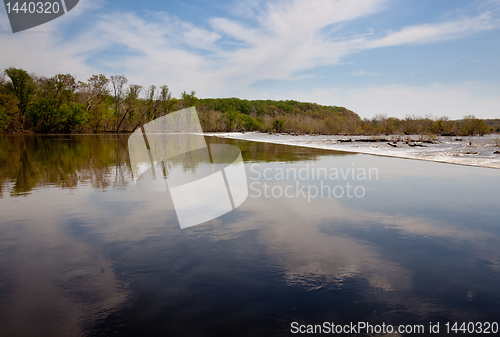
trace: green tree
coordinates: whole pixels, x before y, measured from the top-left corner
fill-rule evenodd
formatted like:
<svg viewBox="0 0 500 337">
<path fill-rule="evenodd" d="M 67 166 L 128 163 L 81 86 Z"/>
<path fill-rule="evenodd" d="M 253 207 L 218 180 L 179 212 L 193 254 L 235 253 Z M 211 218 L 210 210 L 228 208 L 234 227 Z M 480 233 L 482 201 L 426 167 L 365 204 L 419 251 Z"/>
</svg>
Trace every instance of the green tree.
<svg viewBox="0 0 500 337">
<path fill-rule="evenodd" d="M 17 98 L 13 93 L 8 91 L 5 87 L 6 82 L 4 74 L 0 74 L 0 131 L 9 130 L 19 129 L 23 126 L 19 122 L 19 111 L 18 104 L 19 102 Z"/>
<path fill-rule="evenodd" d="M 18 100 L 18 104 L 22 127 L 26 126 L 25 125 L 25 114 L 32 97 L 32 95 L 36 87 L 35 83 L 32 78 L 25 70 L 11 67 L 4 70 L 5 74 L 9 77 L 10 81 L 5 84 L 5 88 L 16 96 Z"/>
<path fill-rule="evenodd" d="M 78 129 L 86 124 L 91 118 L 91 114 L 85 108 L 82 104 L 75 102 L 69 102 L 65 103 L 59 107 L 58 116 L 58 122 L 56 126 L 57 130 L 63 132 L 69 132 L 78 131 Z"/>
<path fill-rule="evenodd" d="M 194 106 L 198 103 L 199 99 L 195 96 L 196 94 L 195 90 L 190 92 L 192 93 L 188 93 L 185 91 L 181 94 L 181 98 L 179 102 L 178 102 L 180 110 L 181 109 L 187 108 L 193 106 Z"/>
<path fill-rule="evenodd" d="M 76 102 L 77 98 L 74 85 L 77 81 L 70 75 L 57 75 L 51 78 L 41 77 L 37 78 L 38 85 L 34 95 L 34 101 L 28 108 L 27 115 L 35 131 L 43 133 L 52 132 L 70 132 L 79 130 L 79 128 L 88 122 L 90 114 L 85 108 L 83 104 Z"/>
<path fill-rule="evenodd" d="M 243 123 L 244 129 L 250 131 L 260 130 L 261 126 L 261 124 L 256 119 L 251 116 L 247 115 L 243 115 L 244 122 Z"/>
<path fill-rule="evenodd" d="M 228 130 L 229 131 L 236 131 L 240 125 L 240 114 L 236 109 L 232 109 L 225 112 L 223 116 L 224 116 Z"/>
<path fill-rule="evenodd" d="M 275 132 L 280 133 L 282 132 L 284 124 L 285 124 L 285 120 L 277 118 L 272 122 L 272 128 L 273 128 Z"/>
</svg>

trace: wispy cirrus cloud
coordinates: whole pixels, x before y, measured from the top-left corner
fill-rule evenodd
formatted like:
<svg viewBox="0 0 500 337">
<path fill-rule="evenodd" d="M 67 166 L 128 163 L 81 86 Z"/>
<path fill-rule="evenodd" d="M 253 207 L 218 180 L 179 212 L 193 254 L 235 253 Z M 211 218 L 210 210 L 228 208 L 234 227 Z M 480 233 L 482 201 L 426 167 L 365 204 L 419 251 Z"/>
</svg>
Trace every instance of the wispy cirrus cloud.
<svg viewBox="0 0 500 337">
<path fill-rule="evenodd" d="M 487 12 L 473 17 L 463 17 L 455 20 L 442 23 L 417 25 L 405 27 L 398 31 L 394 32 L 389 32 L 386 37 L 367 41 L 363 48 L 377 48 L 393 46 L 411 43 L 426 43 L 458 38 L 467 35 L 482 31 L 498 29 L 500 26 L 500 22 L 494 19 L 491 12 Z"/>
<path fill-rule="evenodd" d="M 375 14 L 387 8 L 388 2 L 384 0 L 318 1 L 307 2 L 297 1 L 261 2 L 259 7 L 254 6 L 251 16 L 241 20 L 222 17 L 208 18 L 209 28 L 203 28 L 179 20 L 165 13 L 154 14 L 154 21 L 144 19 L 133 13 L 127 13 L 102 16 L 95 33 L 142 52 L 141 56 L 135 55 L 121 61 L 121 68 L 129 70 L 141 67 L 151 80 L 151 73 L 160 74 L 184 86 L 197 81 L 196 89 L 208 95 L 220 95 L 239 87 L 243 91 L 252 83 L 272 79 L 292 79 L 299 72 L 320 66 L 337 64 L 351 54 L 365 50 L 414 43 L 427 43 L 458 38 L 465 35 L 498 28 L 498 22 L 489 11 L 473 17 L 460 17 L 444 22 L 418 24 L 376 34 L 361 34 L 344 38 L 339 31 L 344 24 Z"/>
</svg>

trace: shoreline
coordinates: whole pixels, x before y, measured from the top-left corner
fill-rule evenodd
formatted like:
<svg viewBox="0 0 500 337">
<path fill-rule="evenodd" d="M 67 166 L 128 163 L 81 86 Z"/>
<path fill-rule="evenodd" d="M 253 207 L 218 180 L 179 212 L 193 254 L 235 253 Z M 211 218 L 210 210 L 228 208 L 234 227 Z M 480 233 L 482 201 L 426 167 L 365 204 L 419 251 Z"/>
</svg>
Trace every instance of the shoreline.
<svg viewBox="0 0 500 337">
<path fill-rule="evenodd" d="M 499 139 L 500 135 L 472 136 L 465 137 L 455 136 L 437 136 L 433 142 L 426 141 L 422 142 L 422 137 L 418 135 L 400 137 L 396 135 L 390 136 L 352 136 L 330 135 L 307 135 L 271 134 L 256 132 L 233 132 L 231 133 L 206 133 L 205 135 L 223 138 L 244 140 L 305 147 L 364 154 L 406 159 L 431 161 L 441 163 L 498 169 L 500 169 L 500 153 L 494 153 L 500 151 L 500 147 L 495 145 L 495 140 Z M 384 138 L 382 142 L 378 140 Z"/>
</svg>

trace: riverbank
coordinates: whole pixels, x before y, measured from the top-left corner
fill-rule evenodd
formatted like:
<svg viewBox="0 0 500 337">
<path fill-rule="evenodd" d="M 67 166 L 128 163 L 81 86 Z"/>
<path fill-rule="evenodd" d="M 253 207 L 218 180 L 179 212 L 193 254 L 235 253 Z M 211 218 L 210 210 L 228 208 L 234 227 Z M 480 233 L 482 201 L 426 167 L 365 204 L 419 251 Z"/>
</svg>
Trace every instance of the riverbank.
<svg viewBox="0 0 500 337">
<path fill-rule="evenodd" d="M 329 135 L 307 135 L 273 134 L 254 132 L 236 133 L 213 133 L 205 134 L 218 137 L 299 146 L 325 149 L 401 158 L 414 159 L 456 164 L 500 169 L 500 135 L 495 134 L 491 135 L 467 137 L 455 136 L 428 137 L 416 135 L 410 136 L 351 136 Z"/>
</svg>

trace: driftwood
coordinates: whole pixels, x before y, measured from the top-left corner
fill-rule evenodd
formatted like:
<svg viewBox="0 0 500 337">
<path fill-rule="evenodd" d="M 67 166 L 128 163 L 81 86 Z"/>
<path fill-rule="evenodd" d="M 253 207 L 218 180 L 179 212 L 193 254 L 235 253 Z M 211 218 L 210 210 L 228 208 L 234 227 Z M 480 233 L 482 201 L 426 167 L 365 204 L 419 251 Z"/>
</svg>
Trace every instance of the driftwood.
<svg viewBox="0 0 500 337">
<path fill-rule="evenodd" d="M 344 140 L 346 139 L 339 139 L 338 142 L 352 142 L 352 139 Z"/>
<path fill-rule="evenodd" d="M 386 143 L 389 145 L 393 147 L 397 147 L 397 144 L 390 143 Z"/>
<path fill-rule="evenodd" d="M 389 140 L 381 138 L 379 139 L 357 139 L 354 141 L 359 142 L 386 142 Z"/>
<path fill-rule="evenodd" d="M 425 145 L 416 143 L 407 142 L 407 144 L 411 147 L 426 147 Z"/>
<path fill-rule="evenodd" d="M 377 142 L 377 140 L 373 139 L 356 139 L 355 142 Z"/>
</svg>

